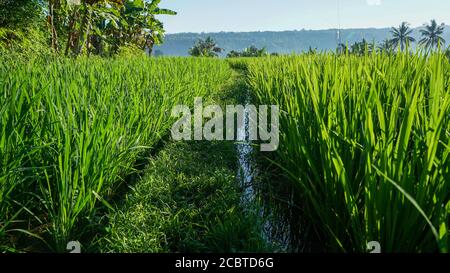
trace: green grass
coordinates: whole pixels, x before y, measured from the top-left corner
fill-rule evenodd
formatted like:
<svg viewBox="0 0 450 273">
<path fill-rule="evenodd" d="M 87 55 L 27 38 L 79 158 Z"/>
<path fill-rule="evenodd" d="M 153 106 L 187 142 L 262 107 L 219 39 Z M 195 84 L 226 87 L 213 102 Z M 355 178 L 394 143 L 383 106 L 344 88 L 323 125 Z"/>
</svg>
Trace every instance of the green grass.
<svg viewBox="0 0 450 273">
<path fill-rule="evenodd" d="M 179 142 L 169 144 L 151 161 L 142 180 L 133 187 L 122 204 L 118 208 L 116 213 L 111 214 L 106 237 L 100 240 L 99 249 L 103 252 L 127 253 L 131 252 L 144 253 L 178 252 L 199 253 L 260 252 L 268 251 L 268 247 L 261 237 L 261 224 L 255 215 L 246 213 L 240 205 L 241 191 L 237 185 L 236 175 L 237 171 L 235 150 L 233 142 Z"/>
<path fill-rule="evenodd" d="M 173 122 L 169 115 L 173 106 L 179 104 L 192 105 L 194 96 L 209 98 L 210 90 L 216 90 L 232 75 L 228 65 L 218 60 L 169 58 L 153 59 L 125 59 L 105 60 L 92 58 L 75 60 L 67 59 L 44 60 L 32 58 L 25 62 L 5 57 L 0 59 L 0 244 L 4 250 L 37 251 L 47 250 L 64 251 L 68 241 L 76 240 L 91 232 L 105 210 L 109 207 L 108 203 L 126 176 L 135 171 L 134 163 L 151 149 L 166 135 Z M 30 244 L 30 238 L 38 239 Z"/>
<path fill-rule="evenodd" d="M 252 60 L 238 66 L 247 68 L 247 82 L 260 104 L 279 104 L 283 113 L 280 120 L 281 132 L 280 147 L 274 160 L 287 178 L 300 187 L 302 194 L 297 201 L 304 209 L 306 215 L 323 240 L 324 251 L 365 252 L 367 241 L 380 241 L 383 252 L 445 252 L 449 251 L 450 175 L 450 96 L 449 87 L 450 64 L 445 56 L 438 54 L 425 57 L 418 54 L 379 55 L 374 54 L 361 57 L 344 55 L 322 54 Z"/>
</svg>

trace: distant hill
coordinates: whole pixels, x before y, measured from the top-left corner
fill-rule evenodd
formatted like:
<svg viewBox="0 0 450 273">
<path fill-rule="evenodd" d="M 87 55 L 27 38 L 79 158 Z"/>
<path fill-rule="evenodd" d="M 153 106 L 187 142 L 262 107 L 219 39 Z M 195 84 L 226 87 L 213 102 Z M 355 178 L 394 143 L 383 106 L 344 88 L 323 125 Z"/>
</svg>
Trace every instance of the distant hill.
<svg viewBox="0 0 450 273">
<path fill-rule="evenodd" d="M 259 32 L 230 32 L 208 33 L 188 33 L 170 34 L 166 35 L 164 44 L 155 49 L 162 51 L 163 55 L 184 56 L 188 55 L 188 49 L 193 46 L 197 39 L 209 36 L 213 37 L 217 42 L 219 46 L 223 48 L 228 52 L 232 50 L 241 50 L 252 45 L 259 47 L 266 47 L 269 52 L 288 53 L 307 51 L 311 47 L 320 50 L 335 50 L 336 47 L 337 29 L 330 29 L 328 30 L 311 30 L 289 31 L 275 32 L 271 31 Z M 390 28 L 385 28 L 379 29 L 371 28 L 369 29 L 349 29 L 341 30 L 341 38 L 342 42 L 351 44 L 364 38 L 369 41 L 374 41 L 378 43 L 387 38 L 391 37 Z M 444 37 L 448 44 L 450 41 L 450 26 L 447 25 Z M 416 39 L 420 38 L 419 27 L 414 30 L 414 36 Z"/>
</svg>

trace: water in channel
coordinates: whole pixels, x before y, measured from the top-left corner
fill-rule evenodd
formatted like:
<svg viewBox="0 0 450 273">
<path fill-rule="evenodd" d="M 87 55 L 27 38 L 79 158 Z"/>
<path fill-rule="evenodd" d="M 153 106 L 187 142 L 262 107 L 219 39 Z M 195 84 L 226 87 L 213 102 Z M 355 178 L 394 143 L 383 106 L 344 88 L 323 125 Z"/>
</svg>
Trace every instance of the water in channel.
<svg viewBox="0 0 450 273">
<path fill-rule="evenodd" d="M 264 202 L 258 201 L 262 199 L 258 197 L 258 189 L 256 183 L 258 175 L 258 167 L 255 158 L 255 154 L 256 150 L 249 139 L 250 117 L 248 109 L 248 105 L 250 100 L 248 94 L 246 100 L 246 105 L 243 117 L 243 121 L 238 122 L 237 135 L 238 142 L 236 144 L 238 159 L 238 171 L 237 178 L 242 190 L 241 202 L 244 208 L 257 215 L 262 221 L 262 233 L 263 237 L 268 244 L 272 245 L 281 252 L 293 251 L 294 247 L 291 246 L 291 231 L 288 223 L 277 220 L 276 213 L 270 209 L 270 207 L 264 205 Z"/>
</svg>

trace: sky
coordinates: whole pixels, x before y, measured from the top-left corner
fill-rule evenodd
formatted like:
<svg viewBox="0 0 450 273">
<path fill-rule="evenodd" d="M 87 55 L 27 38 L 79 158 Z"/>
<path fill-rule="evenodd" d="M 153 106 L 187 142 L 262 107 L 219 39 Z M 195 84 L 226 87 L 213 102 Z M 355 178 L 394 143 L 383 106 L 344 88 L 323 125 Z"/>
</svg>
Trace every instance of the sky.
<svg viewBox="0 0 450 273">
<path fill-rule="evenodd" d="M 346 28 L 368 28 L 372 27 L 379 28 L 397 26 L 403 21 L 407 21 L 414 27 L 421 26 L 433 19 L 450 25 L 450 0 L 162 0 L 159 7 L 173 9 L 179 13 L 175 16 L 160 16 L 168 33 L 193 32 L 212 32 L 229 31 L 234 32 L 257 31 L 274 31 L 312 29 Z"/>
</svg>

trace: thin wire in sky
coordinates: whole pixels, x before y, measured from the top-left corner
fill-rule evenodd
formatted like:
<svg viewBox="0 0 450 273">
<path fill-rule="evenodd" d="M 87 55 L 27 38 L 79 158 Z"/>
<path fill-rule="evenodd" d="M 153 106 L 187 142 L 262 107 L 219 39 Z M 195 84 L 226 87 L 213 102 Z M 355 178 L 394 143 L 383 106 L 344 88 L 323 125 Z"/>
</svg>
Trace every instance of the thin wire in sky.
<svg viewBox="0 0 450 273">
<path fill-rule="evenodd" d="M 338 23 L 337 30 L 337 45 L 339 46 L 341 43 L 341 23 L 340 6 L 340 0 L 337 0 L 337 25 Z"/>
</svg>

